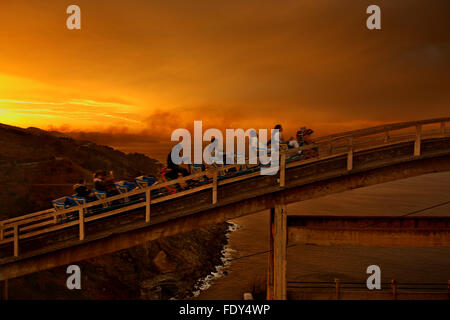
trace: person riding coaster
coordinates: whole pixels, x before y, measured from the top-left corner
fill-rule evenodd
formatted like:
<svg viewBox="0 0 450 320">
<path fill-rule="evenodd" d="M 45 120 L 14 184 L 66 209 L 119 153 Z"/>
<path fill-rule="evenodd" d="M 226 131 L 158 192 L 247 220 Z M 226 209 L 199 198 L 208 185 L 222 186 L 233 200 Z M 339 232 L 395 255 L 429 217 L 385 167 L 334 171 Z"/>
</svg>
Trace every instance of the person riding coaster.
<svg viewBox="0 0 450 320">
<path fill-rule="evenodd" d="M 191 173 L 185 168 L 179 165 L 174 163 L 172 159 L 172 150 L 167 157 L 167 167 L 160 170 L 161 175 L 162 179 L 166 182 L 171 180 L 175 180 L 179 178 L 180 174 L 184 177 L 189 176 L 192 172 Z M 167 187 L 169 194 L 182 191 L 196 186 L 196 182 L 190 179 L 186 181 L 186 185 L 182 187 L 179 183 L 175 184 L 175 188 L 173 187 Z M 201 165 L 200 169 L 203 171 L 205 166 Z"/>
<path fill-rule="evenodd" d="M 305 127 L 301 127 L 299 131 L 298 130 L 296 136 L 300 147 L 315 144 L 312 140 L 311 136 L 314 132 L 313 130 Z M 313 148 L 305 150 L 302 151 L 307 159 L 310 158 L 317 157 L 318 155 L 318 149 L 317 147 L 313 147 Z"/>
<path fill-rule="evenodd" d="M 138 188 L 145 188 L 158 183 L 154 177 L 142 176 L 135 178 L 136 182 L 125 181 L 125 180 L 114 182 L 111 171 L 110 177 L 106 178 L 106 171 L 97 171 L 94 175 L 94 188 L 92 191 L 87 188 L 85 179 L 79 180 L 73 187 L 75 193 L 71 196 L 66 196 L 53 200 L 52 204 L 56 211 L 60 211 L 66 209 L 77 206 L 82 206 L 90 202 L 98 200 L 104 200 L 111 196 L 121 194 L 125 194 Z M 132 196 L 113 201 L 107 201 L 100 205 L 91 206 L 85 209 L 85 216 L 87 216 L 113 209 L 114 207 L 121 206 L 138 201 L 142 201 L 141 195 L 132 195 Z M 67 222 L 78 218 L 78 210 L 60 217 L 59 223 Z M 164 195 L 158 190 L 151 190 L 151 197 L 154 198 Z"/>
<path fill-rule="evenodd" d="M 160 174 L 163 181 L 166 182 L 173 180 L 175 180 L 179 177 L 177 173 L 177 178 L 174 179 L 174 173 L 173 169 L 166 167 L 165 167 L 161 169 Z M 173 194 L 182 191 L 183 189 L 179 183 L 176 183 L 175 186 L 169 186 L 163 187 L 163 191 L 164 190 L 169 194 Z"/>
<path fill-rule="evenodd" d="M 203 164 L 189 164 L 189 168 L 190 172 L 191 175 L 196 174 L 203 172 L 205 172 L 205 174 L 204 175 L 194 179 L 190 179 L 186 181 L 187 186 L 185 187 L 188 189 L 194 188 L 202 185 L 210 183 L 212 181 L 212 177 L 208 177 L 208 176 L 205 171 L 206 171 L 206 166 Z"/>
</svg>

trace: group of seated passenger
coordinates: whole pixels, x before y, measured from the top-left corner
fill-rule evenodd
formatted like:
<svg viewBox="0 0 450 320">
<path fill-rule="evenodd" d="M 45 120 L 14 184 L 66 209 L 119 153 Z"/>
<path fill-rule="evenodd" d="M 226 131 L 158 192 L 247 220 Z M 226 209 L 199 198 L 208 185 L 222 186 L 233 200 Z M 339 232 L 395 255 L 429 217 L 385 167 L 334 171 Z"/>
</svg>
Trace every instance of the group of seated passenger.
<svg viewBox="0 0 450 320">
<path fill-rule="evenodd" d="M 312 145 L 313 141 L 311 136 L 314 132 L 313 130 L 306 127 L 301 127 L 297 132 L 295 137 L 291 136 L 288 141 L 284 140 L 282 135 L 283 129 L 281 125 L 278 125 L 274 127 L 280 131 L 275 137 L 280 144 L 280 150 L 282 145 L 286 145 L 288 149 L 296 149 L 308 145 Z M 298 155 L 303 155 L 308 158 L 309 157 L 313 157 L 317 156 L 318 152 L 317 148 L 313 147 L 313 148 L 298 152 Z"/>
<path fill-rule="evenodd" d="M 93 175 L 93 185 L 94 189 L 92 191 L 87 187 L 86 180 L 82 179 L 78 181 L 79 182 L 72 187 L 75 193 L 74 196 L 85 198 L 88 202 L 96 199 L 95 191 L 103 192 L 110 196 L 118 195 L 119 193 L 116 187 L 116 183 L 114 180 L 113 172 L 111 170 L 108 176 L 105 170 L 98 170 Z"/>
<path fill-rule="evenodd" d="M 278 129 L 278 133 L 273 134 L 272 139 L 276 139 L 277 140 L 281 143 L 287 143 L 290 149 L 291 148 L 297 148 L 301 147 L 305 145 L 313 144 L 311 136 L 314 132 L 313 130 L 305 127 L 302 127 L 297 131 L 295 139 L 292 135 L 287 142 L 283 138 L 283 128 L 281 124 L 277 124 L 274 129 Z M 270 144 L 270 140 L 269 143 L 267 144 Z"/>
<path fill-rule="evenodd" d="M 131 191 L 138 188 L 144 188 L 155 184 L 156 179 L 152 177 L 148 177 L 143 175 L 135 178 L 135 182 L 125 181 L 115 181 L 114 176 L 111 170 L 108 175 L 105 170 L 98 170 L 93 175 L 93 189 L 90 189 L 87 185 L 86 180 L 82 179 L 77 182 L 73 187 L 74 193 L 72 196 L 66 196 L 52 201 L 54 207 L 59 210 L 93 201 L 102 199 Z"/>
<path fill-rule="evenodd" d="M 108 196 L 113 196 L 119 194 L 118 190 L 116 188 L 113 172 L 114 171 L 110 171 L 108 176 L 105 170 L 100 170 L 96 172 L 95 171 L 93 181 L 94 189 L 102 192 L 106 192 Z"/>
<path fill-rule="evenodd" d="M 144 188 L 152 185 L 156 182 L 156 178 L 143 176 L 135 178 L 135 182 L 123 181 L 116 182 L 112 171 L 98 170 L 93 175 L 93 190 L 88 189 L 85 179 L 80 180 L 73 187 L 75 193 L 72 197 L 64 197 L 53 201 L 55 208 L 65 208 L 68 200 L 61 201 L 65 198 L 69 198 L 70 207 L 75 202 L 80 204 L 80 198 L 82 203 L 113 196 L 130 191 L 137 188 Z M 273 134 L 267 144 L 262 145 L 258 138 L 257 132 L 253 130 L 250 135 L 250 145 L 256 141 L 256 150 L 263 148 L 269 151 L 269 147 L 274 141 L 278 141 L 281 150 L 290 149 L 295 149 L 313 143 L 311 137 L 313 130 L 303 127 L 297 132 L 296 137 L 291 137 L 287 142 L 283 138 L 283 126 L 279 124 L 274 127 L 279 131 Z M 189 170 L 184 167 L 173 162 L 171 151 L 167 158 L 167 166 L 161 170 L 161 177 L 163 181 L 175 180 L 180 177 L 184 177 L 194 173 L 205 171 L 207 167 L 203 164 L 199 165 L 190 165 Z M 205 183 L 209 183 L 212 178 L 205 175 L 201 178 L 188 180 L 182 185 L 178 183 L 173 186 L 168 186 L 164 187 L 160 190 L 153 190 L 157 196 L 173 193 Z M 317 148 L 312 148 L 307 150 L 298 152 L 291 161 L 305 157 L 307 158 L 317 156 Z M 218 155 L 212 154 L 213 157 L 221 160 L 211 165 L 218 167 L 223 166 L 230 161 L 229 155 L 223 151 Z M 228 175 L 240 174 L 239 169 L 233 168 L 223 174 Z M 244 170 L 251 171 L 256 167 L 243 166 Z M 218 141 L 213 137 L 210 147 Z M 239 156 L 235 154 L 233 155 L 235 158 Z"/>
<path fill-rule="evenodd" d="M 271 138 L 266 144 L 262 144 L 259 140 L 256 130 L 250 131 L 249 140 L 250 147 L 254 148 L 254 155 L 257 156 L 259 150 L 263 149 L 269 152 L 270 150 L 269 146 L 276 140 L 280 145 L 280 150 L 291 149 L 296 149 L 306 145 L 314 144 L 311 138 L 313 130 L 302 126 L 297 132 L 295 139 L 293 136 L 286 142 L 283 138 L 283 128 L 281 124 L 277 124 L 274 129 L 279 130 L 272 134 Z M 206 170 L 206 165 L 203 164 L 199 165 L 194 164 L 189 166 L 189 170 L 180 165 L 175 164 L 172 159 L 173 150 L 167 155 L 167 167 L 162 169 L 161 174 L 164 181 L 174 180 L 182 176 L 183 177 Z M 212 166 L 223 166 L 236 160 L 242 155 L 226 153 L 221 150 L 217 150 L 217 142 L 216 138 L 212 138 L 209 147 L 209 152 L 214 160 L 212 160 Z M 305 158 L 313 157 L 317 155 L 317 147 L 303 151 L 299 151 L 290 161 Z M 227 170 L 227 174 L 237 174 L 239 170 L 232 168 Z M 187 182 L 188 188 L 192 180 L 188 180 Z M 208 179 L 206 176 L 202 179 L 205 181 Z"/>
</svg>

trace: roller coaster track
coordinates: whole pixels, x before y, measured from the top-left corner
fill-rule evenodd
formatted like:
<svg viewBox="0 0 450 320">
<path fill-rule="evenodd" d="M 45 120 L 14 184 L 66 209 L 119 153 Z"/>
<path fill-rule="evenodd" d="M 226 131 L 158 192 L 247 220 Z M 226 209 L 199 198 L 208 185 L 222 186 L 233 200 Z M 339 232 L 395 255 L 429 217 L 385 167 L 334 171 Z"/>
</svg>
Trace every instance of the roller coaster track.
<svg viewBox="0 0 450 320">
<path fill-rule="evenodd" d="M 81 205 L 62 210 L 49 209 L 0 221 L 0 281 L 26 274 L 128 248 L 147 241 L 188 231 L 273 207 L 277 203 L 288 204 L 347 190 L 424 174 L 450 170 L 450 131 L 446 126 L 450 118 L 440 118 L 425 120 L 390 124 L 325 136 L 314 140 L 313 144 L 280 152 L 280 171 L 274 176 L 261 176 L 259 166 L 236 164 L 220 168 L 212 168 L 196 174 Z M 157 190 L 184 184 L 192 180 L 204 182 L 173 194 L 154 196 Z M 304 154 L 313 148 L 319 152 L 314 156 L 309 158 L 298 156 L 300 151 Z M 236 167 L 236 173 L 225 178 L 221 177 L 221 170 L 229 170 Z M 100 206 L 108 209 L 95 211 Z"/>
</svg>

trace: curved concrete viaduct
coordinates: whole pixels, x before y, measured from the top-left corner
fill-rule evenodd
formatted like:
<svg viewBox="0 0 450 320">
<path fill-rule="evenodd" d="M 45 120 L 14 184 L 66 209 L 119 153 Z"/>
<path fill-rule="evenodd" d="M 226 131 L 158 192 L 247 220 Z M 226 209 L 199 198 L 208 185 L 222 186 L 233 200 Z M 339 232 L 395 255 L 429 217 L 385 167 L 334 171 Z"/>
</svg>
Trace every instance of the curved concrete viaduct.
<svg viewBox="0 0 450 320">
<path fill-rule="evenodd" d="M 279 226 L 275 220 L 273 229 L 280 228 L 281 244 L 287 240 L 285 205 L 353 189 L 435 172 L 450 171 L 450 138 L 446 136 L 444 126 L 444 135 L 439 137 L 423 138 L 419 137 L 409 141 L 370 146 L 359 149 L 346 147 L 344 153 L 337 150 L 335 154 L 306 161 L 281 163 L 280 173 L 274 176 L 262 176 L 257 173 L 219 181 L 216 176 L 213 184 L 171 196 L 159 201 L 147 197 L 147 201 L 131 205 L 99 218 L 83 217 L 63 228 L 53 225 L 48 222 L 40 222 L 45 231 L 30 233 L 20 233 L 16 225 L 21 224 L 22 230 L 36 221 L 41 221 L 37 217 L 50 217 L 53 211 L 46 211 L 41 215 L 30 216 L 23 220 L 14 220 L 7 223 L 3 221 L 2 236 L 0 243 L 0 280 L 5 280 L 132 247 L 145 242 L 181 233 L 269 209 L 276 208 L 271 213 L 281 212 Z M 277 294 L 273 294 L 270 298 L 284 298 L 283 293 L 286 289 L 281 286 Z M 285 269 L 285 265 L 279 265 L 278 269 Z M 144 190 L 148 197 L 149 191 Z M 24 221 L 30 221 L 27 225 Z"/>
</svg>

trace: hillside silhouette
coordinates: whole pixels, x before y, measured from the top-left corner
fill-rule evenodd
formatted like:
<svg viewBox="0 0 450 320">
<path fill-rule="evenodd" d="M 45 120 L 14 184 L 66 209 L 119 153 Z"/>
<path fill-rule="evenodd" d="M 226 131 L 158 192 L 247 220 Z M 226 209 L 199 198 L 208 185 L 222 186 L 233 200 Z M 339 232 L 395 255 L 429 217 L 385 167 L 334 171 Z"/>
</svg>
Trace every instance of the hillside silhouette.
<svg viewBox="0 0 450 320">
<path fill-rule="evenodd" d="M 159 177 L 159 171 L 162 166 L 158 161 L 137 153 L 126 154 L 110 147 L 96 144 L 89 141 L 74 139 L 55 131 L 50 132 L 36 128 L 30 128 L 26 129 L 0 124 L 0 196 L 1 206 L 0 219 L 7 218 L 49 208 L 53 199 L 73 193 L 72 186 L 80 179 L 85 179 L 88 183 L 92 182 L 92 173 L 98 169 L 113 170 L 116 180 L 132 180 L 137 176 L 144 174 Z"/>
<path fill-rule="evenodd" d="M 83 290 L 66 290 L 66 265 L 10 280 L 10 298 L 15 299 L 168 299 L 173 297 L 182 298 L 191 294 L 198 280 L 215 271 L 215 266 L 221 264 L 222 250 L 227 241 L 226 234 L 228 227 L 227 222 L 182 234 L 153 241 L 129 249 L 78 262 L 83 274 Z M 116 180 L 131 180 L 142 174 L 158 176 L 162 165 L 157 161 L 139 153 L 126 154 L 107 146 L 100 145 L 84 140 L 77 140 L 55 131 L 50 132 L 35 128 L 26 129 L 0 124 L 0 220 L 49 208 L 53 199 L 73 193 L 72 185 L 82 178 L 92 182 L 92 172 L 100 169 L 113 170 Z"/>
</svg>

